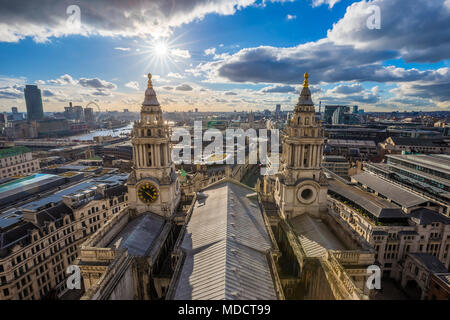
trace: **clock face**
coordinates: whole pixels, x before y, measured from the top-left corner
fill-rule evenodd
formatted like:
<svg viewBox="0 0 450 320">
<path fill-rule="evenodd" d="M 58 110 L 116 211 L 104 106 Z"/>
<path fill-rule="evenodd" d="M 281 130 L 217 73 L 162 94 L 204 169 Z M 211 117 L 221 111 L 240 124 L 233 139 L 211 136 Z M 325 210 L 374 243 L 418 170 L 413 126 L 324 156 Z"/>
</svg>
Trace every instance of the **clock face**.
<svg viewBox="0 0 450 320">
<path fill-rule="evenodd" d="M 138 192 L 139 199 L 143 202 L 147 204 L 148 204 L 152 203 L 156 201 L 159 195 L 159 193 L 158 189 L 154 185 L 149 183 L 146 183 L 139 187 Z"/>
</svg>

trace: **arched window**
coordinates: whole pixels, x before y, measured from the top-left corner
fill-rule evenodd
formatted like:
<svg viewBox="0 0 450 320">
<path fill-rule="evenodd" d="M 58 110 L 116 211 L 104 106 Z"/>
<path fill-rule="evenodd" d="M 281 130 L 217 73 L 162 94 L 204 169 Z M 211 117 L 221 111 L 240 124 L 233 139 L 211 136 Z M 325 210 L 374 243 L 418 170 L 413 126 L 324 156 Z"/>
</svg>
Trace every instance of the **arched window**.
<svg viewBox="0 0 450 320">
<path fill-rule="evenodd" d="M 309 117 L 305 118 L 305 125 L 309 125 L 309 118 L 307 118 Z"/>
</svg>

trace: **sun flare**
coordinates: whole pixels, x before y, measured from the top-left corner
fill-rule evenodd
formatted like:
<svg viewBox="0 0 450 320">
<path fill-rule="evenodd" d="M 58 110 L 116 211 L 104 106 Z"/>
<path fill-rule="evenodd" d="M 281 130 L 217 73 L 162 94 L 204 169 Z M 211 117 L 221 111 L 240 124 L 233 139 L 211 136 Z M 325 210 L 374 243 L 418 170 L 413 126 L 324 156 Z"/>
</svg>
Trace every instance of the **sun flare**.
<svg viewBox="0 0 450 320">
<path fill-rule="evenodd" d="M 156 43 L 155 42 L 154 48 L 154 52 L 156 56 L 162 57 L 167 55 L 169 50 L 168 49 L 168 45 L 164 42 L 160 41 Z"/>
</svg>

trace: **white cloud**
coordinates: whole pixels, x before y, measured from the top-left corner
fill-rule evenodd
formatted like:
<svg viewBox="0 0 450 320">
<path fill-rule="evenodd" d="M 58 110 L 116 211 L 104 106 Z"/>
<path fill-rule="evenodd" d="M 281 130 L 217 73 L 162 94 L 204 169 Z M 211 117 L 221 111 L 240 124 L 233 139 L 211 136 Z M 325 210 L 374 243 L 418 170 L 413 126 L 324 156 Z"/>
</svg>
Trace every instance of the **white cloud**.
<svg viewBox="0 0 450 320">
<path fill-rule="evenodd" d="M 121 51 L 130 51 L 131 49 L 132 48 L 124 47 L 116 47 L 113 49 Z"/>
<path fill-rule="evenodd" d="M 187 59 L 191 57 L 191 56 L 188 50 L 178 49 L 171 49 L 170 51 L 171 55 L 182 58 Z"/>
<path fill-rule="evenodd" d="M 169 72 L 167 75 L 167 77 L 179 79 L 181 79 L 184 77 L 178 73 Z"/>
<path fill-rule="evenodd" d="M 110 0 L 85 1 L 77 1 L 76 4 L 80 7 L 81 21 L 80 27 L 76 28 L 66 22 L 69 16 L 65 14 L 67 7 L 67 1 L 49 1 L 39 2 L 32 0 L 23 0 L 19 2 L 10 1 L 2 3 L 2 9 L 0 13 L 0 41 L 16 42 L 28 36 L 39 42 L 44 42 L 53 37 L 59 37 L 71 34 L 109 36 L 137 37 L 156 36 L 168 36 L 172 33 L 172 29 L 199 19 L 203 19 L 206 15 L 214 13 L 221 15 L 233 15 L 236 11 L 254 4 L 257 0 L 190 0 L 178 1 L 176 7 L 169 0 L 116 1 L 112 7 Z"/>
<path fill-rule="evenodd" d="M 216 51 L 216 48 L 212 47 L 214 48 L 209 48 L 205 50 L 204 49 L 204 54 L 207 55 L 215 55 Z"/>
<path fill-rule="evenodd" d="M 260 90 L 260 92 L 265 93 L 292 93 L 296 92 L 296 88 L 292 86 L 288 85 L 276 85 L 272 86 L 266 87 Z"/>
<path fill-rule="evenodd" d="M 378 50 L 382 48 L 399 52 L 404 60 L 408 62 L 436 62 L 450 58 L 450 11 L 446 7 L 444 0 L 425 1 L 421 0 L 410 0 L 406 2 L 402 0 L 374 0 L 369 2 L 363 1 L 354 3 L 348 7 L 344 17 L 333 25 L 332 29 L 328 31 L 328 38 L 337 45 L 350 45 L 358 49 L 367 49 Z M 372 5 L 380 8 L 381 22 L 381 29 L 368 29 L 367 20 L 374 13 L 369 9 Z"/>
<path fill-rule="evenodd" d="M 313 7 L 316 7 L 325 4 L 329 6 L 329 8 L 333 8 L 336 3 L 340 2 L 340 0 L 313 0 L 312 3 Z"/>
<path fill-rule="evenodd" d="M 98 78 L 91 78 L 93 79 L 85 78 L 80 78 L 78 81 L 79 84 L 84 87 L 89 87 L 98 89 L 102 90 L 103 89 L 116 89 L 117 87 L 115 84 Z"/>
<path fill-rule="evenodd" d="M 361 84 L 357 83 L 349 85 L 345 85 L 341 84 L 328 91 L 329 93 L 346 94 L 350 94 L 359 93 L 363 91 L 364 91 L 364 89 Z"/>
<path fill-rule="evenodd" d="M 178 86 L 174 89 L 181 91 L 192 91 L 193 89 L 190 85 L 186 84 L 183 84 Z"/>
<path fill-rule="evenodd" d="M 293 20 L 297 18 L 297 17 L 298 16 L 294 15 L 287 14 L 286 19 L 289 20 Z"/>
<path fill-rule="evenodd" d="M 10 86 L 0 87 L 0 99 L 13 99 L 22 98 L 23 96 L 23 87 L 19 85 L 12 85 Z"/>
<path fill-rule="evenodd" d="M 69 84 L 74 85 L 77 83 L 70 75 L 66 74 L 65 74 L 58 78 L 59 79 L 48 80 L 48 83 L 53 84 L 64 85 Z"/>
<path fill-rule="evenodd" d="M 126 83 L 125 86 L 126 87 L 136 90 L 140 90 L 139 85 L 139 83 L 135 81 L 131 81 L 131 82 Z"/>
</svg>

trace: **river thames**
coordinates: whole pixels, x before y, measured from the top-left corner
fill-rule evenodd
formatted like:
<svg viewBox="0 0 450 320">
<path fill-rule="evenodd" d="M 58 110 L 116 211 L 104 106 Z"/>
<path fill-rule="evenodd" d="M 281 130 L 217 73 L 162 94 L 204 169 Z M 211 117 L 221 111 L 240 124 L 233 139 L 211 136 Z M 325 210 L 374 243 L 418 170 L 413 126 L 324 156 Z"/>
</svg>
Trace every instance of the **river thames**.
<svg viewBox="0 0 450 320">
<path fill-rule="evenodd" d="M 132 122 L 126 126 L 121 128 L 113 129 L 104 129 L 92 131 L 88 133 L 69 137 L 68 139 L 72 141 L 78 140 L 79 141 L 91 141 L 96 136 L 112 136 L 116 137 L 121 135 L 122 134 L 128 134 L 131 132 L 132 126 Z"/>
</svg>

